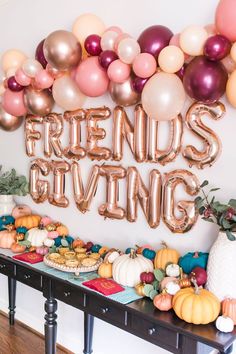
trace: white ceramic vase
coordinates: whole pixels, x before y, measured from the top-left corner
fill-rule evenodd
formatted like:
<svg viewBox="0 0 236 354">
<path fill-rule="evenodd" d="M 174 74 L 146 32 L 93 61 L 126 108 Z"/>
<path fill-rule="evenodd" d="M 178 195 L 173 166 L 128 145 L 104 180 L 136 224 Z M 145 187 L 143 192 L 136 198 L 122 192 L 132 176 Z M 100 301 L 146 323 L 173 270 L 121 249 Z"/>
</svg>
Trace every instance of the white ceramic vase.
<svg viewBox="0 0 236 354">
<path fill-rule="evenodd" d="M 220 231 L 218 237 L 212 246 L 210 250 L 208 261 L 207 270 L 207 274 L 208 278 L 206 288 L 213 293 L 218 297 L 221 302 L 225 297 L 236 298 L 236 241 L 230 241 L 227 237 L 226 233 Z"/>
<path fill-rule="evenodd" d="M 15 201 L 14 200 L 13 195 L 0 195 L 0 216 L 5 215 L 11 214 L 11 213 L 13 209 L 16 205 Z"/>
</svg>

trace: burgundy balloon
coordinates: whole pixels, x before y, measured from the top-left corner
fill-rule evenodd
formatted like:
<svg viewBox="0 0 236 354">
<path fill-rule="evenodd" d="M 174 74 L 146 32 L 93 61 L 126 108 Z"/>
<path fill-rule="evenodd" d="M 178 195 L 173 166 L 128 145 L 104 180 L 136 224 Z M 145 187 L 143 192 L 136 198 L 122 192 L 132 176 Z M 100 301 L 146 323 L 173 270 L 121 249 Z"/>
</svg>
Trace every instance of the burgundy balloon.
<svg viewBox="0 0 236 354">
<path fill-rule="evenodd" d="M 14 76 L 10 76 L 12 77 L 8 78 L 7 82 L 7 86 L 11 91 L 18 92 L 22 90 L 23 90 L 24 87 L 17 82 Z"/>
<path fill-rule="evenodd" d="M 204 55 L 209 59 L 214 61 L 223 59 L 225 57 L 230 53 L 231 45 L 230 41 L 225 37 L 222 35 L 217 34 L 208 38 L 205 44 L 204 49 Z"/>
<path fill-rule="evenodd" d="M 158 56 L 161 50 L 169 44 L 170 40 L 173 35 L 172 31 L 168 28 L 164 26 L 160 25 L 156 25 L 149 27 L 142 32 L 138 39 L 138 42 L 140 46 L 141 50 L 141 52 L 144 52 L 152 54 L 157 59 Z"/>
<path fill-rule="evenodd" d="M 38 45 L 35 52 L 35 59 L 39 61 L 43 67 L 45 69 L 47 65 L 48 62 L 47 61 L 44 55 L 43 51 L 43 47 L 45 39 L 43 39 Z"/>
<path fill-rule="evenodd" d="M 94 35 L 89 35 L 86 39 L 84 43 L 84 46 L 88 54 L 92 56 L 97 56 L 101 53 L 102 49 L 100 44 L 101 40 L 101 38 L 99 35 L 93 34 Z"/>
<path fill-rule="evenodd" d="M 224 94 L 228 77 L 227 71 L 226 70 L 221 62 L 208 60 L 205 56 L 198 56 L 193 59 L 188 65 L 185 71 L 183 82 L 184 87 L 188 95 L 192 98 L 198 101 L 208 104 L 214 103 L 216 101 Z"/>
<path fill-rule="evenodd" d="M 99 60 L 100 65 L 105 69 L 107 69 L 112 62 L 118 58 L 117 54 L 113 51 L 109 50 L 102 51 L 98 58 Z"/>
<path fill-rule="evenodd" d="M 136 77 L 133 78 L 132 83 L 133 90 L 138 93 L 141 94 L 145 85 L 149 78 L 141 78 L 136 76 Z"/>
<path fill-rule="evenodd" d="M 176 74 L 183 82 L 183 78 L 188 64 L 186 63 L 185 62 L 181 69 L 177 72 L 176 73 Z"/>
</svg>

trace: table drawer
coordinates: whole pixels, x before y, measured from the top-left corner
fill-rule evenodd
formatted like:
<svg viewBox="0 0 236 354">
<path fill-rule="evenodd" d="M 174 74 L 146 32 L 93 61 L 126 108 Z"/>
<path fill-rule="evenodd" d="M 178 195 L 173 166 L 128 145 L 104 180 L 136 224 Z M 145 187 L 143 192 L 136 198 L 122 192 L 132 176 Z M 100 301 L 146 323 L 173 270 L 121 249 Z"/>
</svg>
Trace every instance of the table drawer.
<svg viewBox="0 0 236 354">
<path fill-rule="evenodd" d="M 101 299 L 97 299 L 91 298 L 89 302 L 89 312 L 95 316 L 108 321 L 108 322 L 116 324 L 120 324 L 124 326 L 127 326 L 127 311 L 122 309 L 120 308 L 122 307 L 117 306 Z"/>
<path fill-rule="evenodd" d="M 179 336 L 178 333 L 177 333 L 166 328 L 158 325 L 150 321 L 146 320 L 134 315 L 132 315 L 131 320 L 131 324 L 132 332 L 133 332 L 137 335 L 157 345 L 162 344 L 166 347 L 178 349 Z"/>
<path fill-rule="evenodd" d="M 80 308 L 84 308 L 86 305 L 86 296 L 84 292 L 80 289 L 79 288 L 75 288 L 69 285 L 57 282 L 56 282 L 54 283 L 53 284 L 53 296 L 57 299 L 62 301 L 65 303 L 80 309 Z"/>
<path fill-rule="evenodd" d="M 29 286 L 38 290 L 42 290 L 42 275 L 30 269 L 25 268 L 21 266 L 17 265 L 16 272 L 16 276 L 17 280 Z"/>
<path fill-rule="evenodd" d="M 4 259 L 0 259 L 0 273 L 8 276 L 13 277 L 14 275 L 14 264 Z"/>
</svg>

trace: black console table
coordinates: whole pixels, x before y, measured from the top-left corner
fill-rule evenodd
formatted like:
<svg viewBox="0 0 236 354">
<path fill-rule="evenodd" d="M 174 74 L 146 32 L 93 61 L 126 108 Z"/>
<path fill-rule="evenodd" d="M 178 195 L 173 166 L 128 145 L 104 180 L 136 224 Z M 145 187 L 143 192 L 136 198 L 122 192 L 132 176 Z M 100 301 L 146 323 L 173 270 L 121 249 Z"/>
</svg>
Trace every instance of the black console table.
<svg viewBox="0 0 236 354">
<path fill-rule="evenodd" d="M 107 322 L 169 351 L 173 353 L 184 354 L 207 354 L 214 348 L 218 350 L 221 354 L 228 354 L 232 352 L 234 339 L 236 341 L 236 331 L 228 334 L 221 333 L 215 328 L 214 324 L 204 325 L 191 325 L 177 318 L 173 311 L 165 312 L 161 312 L 157 310 L 149 299 L 143 299 L 135 301 L 127 305 L 123 305 L 98 294 L 94 292 L 72 284 L 67 281 L 35 269 L 29 265 L 12 259 L 12 258 L 0 253 L 0 273 L 8 276 L 9 294 L 9 321 L 10 325 L 14 325 L 16 288 L 16 282 L 18 281 L 40 291 L 46 299 L 45 304 L 45 350 L 46 354 L 56 354 L 57 308 L 57 299 L 78 309 L 84 311 L 84 354 L 92 354 L 93 321 L 95 316 Z M 93 352 L 96 354 L 96 348 Z"/>
</svg>

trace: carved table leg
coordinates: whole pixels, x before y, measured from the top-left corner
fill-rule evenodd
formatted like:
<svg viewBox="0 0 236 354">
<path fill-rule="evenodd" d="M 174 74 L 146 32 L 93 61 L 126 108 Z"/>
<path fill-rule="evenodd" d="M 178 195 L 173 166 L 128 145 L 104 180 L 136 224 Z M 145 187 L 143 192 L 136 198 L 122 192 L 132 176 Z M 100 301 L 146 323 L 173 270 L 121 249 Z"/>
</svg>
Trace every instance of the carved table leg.
<svg viewBox="0 0 236 354">
<path fill-rule="evenodd" d="M 92 347 L 93 331 L 94 321 L 94 317 L 91 315 L 85 312 L 84 313 L 84 348 L 83 353 L 86 354 L 90 354 L 93 352 Z"/>
<path fill-rule="evenodd" d="M 45 320 L 46 320 L 44 328 L 45 328 L 45 353 L 48 354 L 55 354 L 56 352 L 56 344 L 57 324 L 56 320 L 57 318 L 56 312 L 57 310 L 57 302 L 54 298 L 50 297 L 45 302 L 45 313 L 46 311 Z"/>
<path fill-rule="evenodd" d="M 213 348 L 206 345 L 190 338 L 185 336 L 183 336 L 182 339 L 181 353 L 184 354 L 208 354 L 212 352 Z"/>
<path fill-rule="evenodd" d="M 10 277 L 8 277 L 8 288 L 9 304 L 9 308 L 8 306 L 9 312 L 9 323 L 10 325 L 14 325 L 15 310 L 16 306 L 15 307 L 16 293 L 16 280 Z"/>
</svg>

